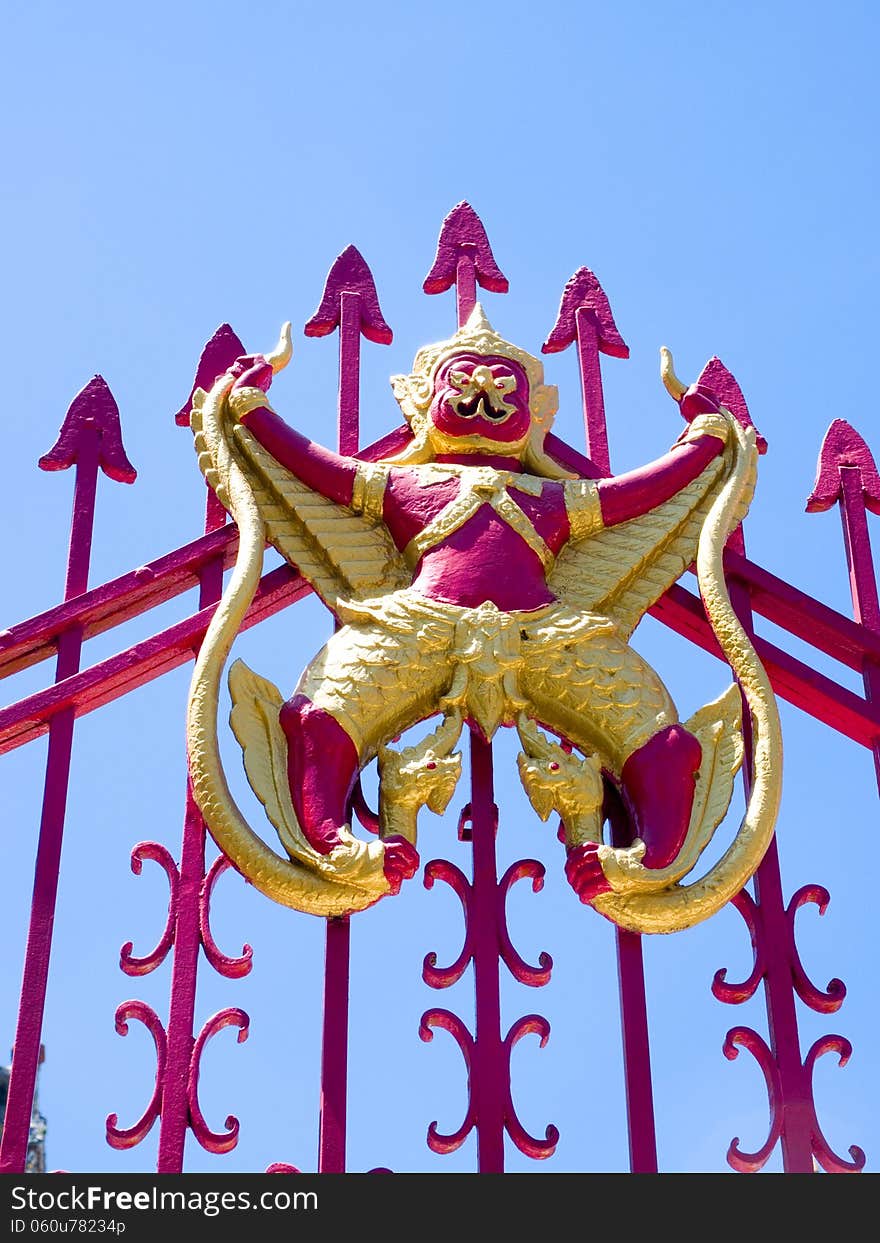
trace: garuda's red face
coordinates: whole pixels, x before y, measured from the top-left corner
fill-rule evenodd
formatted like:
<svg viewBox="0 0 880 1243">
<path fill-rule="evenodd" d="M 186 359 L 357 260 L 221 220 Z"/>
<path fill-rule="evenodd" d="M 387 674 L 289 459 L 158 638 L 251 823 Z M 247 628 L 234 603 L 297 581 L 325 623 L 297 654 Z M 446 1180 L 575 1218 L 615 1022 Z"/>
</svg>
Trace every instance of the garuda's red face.
<svg viewBox="0 0 880 1243">
<path fill-rule="evenodd" d="M 518 363 L 504 357 L 462 353 L 442 363 L 434 379 L 434 395 L 429 414 L 434 426 L 447 436 L 457 438 L 479 438 L 498 443 L 500 448 L 524 440 L 530 431 L 529 382 L 524 370 Z"/>
</svg>

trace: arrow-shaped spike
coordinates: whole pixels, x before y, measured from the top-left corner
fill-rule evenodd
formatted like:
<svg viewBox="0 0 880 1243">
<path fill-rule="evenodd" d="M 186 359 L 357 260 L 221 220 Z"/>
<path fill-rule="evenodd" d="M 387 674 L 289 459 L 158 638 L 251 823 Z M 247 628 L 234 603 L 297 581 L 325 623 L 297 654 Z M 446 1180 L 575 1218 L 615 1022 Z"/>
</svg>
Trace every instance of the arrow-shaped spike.
<svg viewBox="0 0 880 1243">
<path fill-rule="evenodd" d="M 862 491 L 866 507 L 875 514 L 880 514 L 880 479 L 874 459 L 864 439 L 847 421 L 838 418 L 831 423 L 824 437 L 818 459 L 816 480 L 812 491 L 806 502 L 806 512 L 821 512 L 830 509 L 842 496 L 841 468 L 855 468 L 860 472 Z"/>
<path fill-rule="evenodd" d="M 246 355 L 247 351 L 237 335 L 228 323 L 222 323 L 206 343 L 200 356 L 193 385 L 187 400 L 175 415 L 176 425 L 189 427 L 193 395 L 198 387 L 209 391 L 218 376 L 222 375 L 238 357 Z"/>
<path fill-rule="evenodd" d="M 66 414 L 57 441 L 49 451 L 38 460 L 40 468 L 47 471 L 64 470 L 75 464 L 82 450 L 85 438 L 97 434 L 99 438 L 98 463 L 108 477 L 120 483 L 133 483 L 136 478 L 136 471 L 127 458 L 122 439 L 118 406 L 106 381 L 99 375 L 95 375 L 74 398 Z"/>
<path fill-rule="evenodd" d="M 458 263 L 463 254 L 471 254 L 476 280 L 483 288 L 495 293 L 507 293 L 510 284 L 497 265 L 482 221 L 468 202 L 462 201 L 451 210 L 442 223 L 433 264 L 423 283 L 425 293 L 436 294 L 448 290 L 457 281 Z"/>
<path fill-rule="evenodd" d="M 730 371 L 717 356 L 713 356 L 706 364 L 698 377 L 697 384 L 705 387 L 710 390 L 725 408 L 729 410 L 743 427 L 754 427 L 756 434 L 756 444 L 759 454 L 764 455 L 767 450 L 767 441 L 755 427 L 739 383 Z"/>
<path fill-rule="evenodd" d="M 597 345 L 601 353 L 620 358 L 628 358 L 630 351 L 616 327 L 608 299 L 594 273 L 588 267 L 581 267 L 573 275 L 564 288 L 555 324 L 542 347 L 542 352 L 547 353 L 559 352 L 567 348 L 577 337 L 576 312 L 581 309 L 589 311 L 594 319 L 597 335 Z"/>
<path fill-rule="evenodd" d="M 303 328 L 306 336 L 319 337 L 332 333 L 341 323 L 343 293 L 359 294 L 360 332 L 369 340 L 378 344 L 391 344 L 394 335 L 382 315 L 372 271 L 355 245 L 348 245 L 333 263 L 327 276 L 319 307 Z"/>
</svg>

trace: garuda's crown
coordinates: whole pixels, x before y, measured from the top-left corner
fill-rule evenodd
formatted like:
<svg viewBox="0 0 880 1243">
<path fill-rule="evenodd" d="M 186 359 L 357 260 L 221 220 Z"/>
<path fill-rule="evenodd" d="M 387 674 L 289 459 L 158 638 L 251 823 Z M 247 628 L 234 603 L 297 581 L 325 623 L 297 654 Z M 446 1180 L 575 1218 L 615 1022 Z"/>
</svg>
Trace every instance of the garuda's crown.
<svg viewBox="0 0 880 1243">
<path fill-rule="evenodd" d="M 415 356 L 412 373 L 405 375 L 397 375 L 390 378 L 394 394 L 407 421 L 418 436 L 425 422 L 432 398 L 434 377 L 441 364 L 457 354 L 465 352 L 486 356 L 499 356 L 513 360 L 523 367 L 529 379 L 531 414 L 546 435 L 558 407 L 558 391 L 556 386 L 545 385 L 543 364 L 538 358 L 505 340 L 495 332 L 481 305 L 477 303 L 467 322 L 449 339 L 422 347 Z"/>
</svg>

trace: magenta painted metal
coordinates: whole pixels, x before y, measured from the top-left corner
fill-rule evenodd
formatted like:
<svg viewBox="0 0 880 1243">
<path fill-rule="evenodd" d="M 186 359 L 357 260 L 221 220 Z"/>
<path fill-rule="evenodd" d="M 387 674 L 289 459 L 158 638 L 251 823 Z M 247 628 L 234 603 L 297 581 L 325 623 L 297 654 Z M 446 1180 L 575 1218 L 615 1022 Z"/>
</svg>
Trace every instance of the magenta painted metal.
<svg viewBox="0 0 880 1243">
<path fill-rule="evenodd" d="M 496 293 L 506 293 L 509 288 L 508 280 L 497 265 L 482 221 L 468 202 L 462 201 L 451 210 L 442 223 L 433 264 L 423 283 L 424 292 L 436 295 L 455 286 L 457 316 L 459 327 L 467 321 L 477 301 L 477 285 Z"/>
<path fill-rule="evenodd" d="M 593 271 L 583 266 L 573 274 L 563 291 L 556 320 L 542 348 L 542 353 L 558 353 L 577 341 L 587 455 L 597 476 L 609 476 L 611 471 L 603 389 L 599 353 L 626 359 L 630 352 L 615 323 L 608 299 Z M 615 928 L 630 1167 L 633 1173 L 657 1172 L 657 1154 L 647 1006 L 641 936 Z M 623 807 L 616 802 L 611 819 L 612 838 L 618 845 L 633 838 Z"/>
<path fill-rule="evenodd" d="M 382 313 L 372 272 L 356 246 L 348 245 L 335 260 L 328 273 L 318 309 L 303 328 L 306 336 L 321 337 L 339 329 L 338 410 L 338 450 L 341 455 L 354 456 L 359 450 L 360 371 L 360 334 L 377 344 L 390 344 L 394 336 Z M 326 920 L 318 1164 L 318 1173 L 345 1173 L 346 1161 L 348 1036 L 350 951 L 350 919 L 346 916 Z M 363 803 L 359 782 L 356 791 Z"/>
<path fill-rule="evenodd" d="M 865 441 L 845 420 L 835 419 L 826 433 L 820 452 L 815 485 L 806 506 L 808 512 L 821 512 L 839 502 L 854 618 L 857 624 L 871 634 L 880 636 L 880 607 L 866 512 L 880 513 L 880 480 L 874 460 Z M 867 701 L 874 703 L 880 702 L 880 660 L 868 654 L 862 655 L 861 670 Z M 880 738 L 872 746 L 877 782 L 880 790 Z"/>
<path fill-rule="evenodd" d="M 811 983 L 802 965 L 795 941 L 795 913 L 805 902 L 816 902 L 822 914 L 830 898 L 826 890 L 816 885 L 802 887 L 785 906 L 777 846 L 774 838 L 754 877 L 754 899 L 745 888 L 732 902 L 748 926 L 754 952 L 754 966 L 746 982 L 728 984 L 725 969 L 716 972 L 711 991 L 721 1001 L 737 1005 L 753 996 L 762 982 L 768 1021 L 769 1044 L 752 1028 L 740 1026 L 729 1030 L 723 1046 L 725 1057 L 735 1059 L 741 1046 L 753 1054 L 764 1075 L 770 1107 L 769 1134 L 758 1150 L 744 1152 L 735 1137 L 726 1154 L 729 1164 L 739 1172 L 755 1172 L 762 1168 L 780 1143 L 785 1173 L 813 1173 L 815 1160 L 828 1172 L 857 1172 L 865 1163 L 864 1152 L 853 1146 L 850 1163 L 834 1154 L 825 1140 L 817 1118 L 812 1091 L 812 1069 L 818 1055 L 836 1049 L 843 1066 L 851 1053 L 849 1042 L 838 1036 L 822 1037 L 802 1061 L 795 997 L 819 1013 L 832 1013 L 842 1005 L 846 992 L 843 982 L 834 978 L 824 992 Z M 716 357 L 700 376 L 699 383 L 711 385 L 719 399 L 745 426 L 752 423 L 739 383 Z M 753 616 L 748 590 L 734 580 L 729 584 L 732 603 L 745 629 L 754 636 Z M 752 780 L 750 748 L 747 744 L 743 773 L 744 794 L 748 800 Z M 744 536 L 741 528 L 730 539 L 733 552 L 745 556 Z"/>
<path fill-rule="evenodd" d="M 112 1148 L 126 1148 L 141 1142 L 159 1120 L 157 1172 L 175 1174 L 183 1171 L 186 1136 L 190 1129 L 203 1148 L 216 1154 L 230 1151 L 238 1141 L 239 1123 L 233 1116 L 227 1117 L 224 1131 L 213 1131 L 205 1119 L 198 1100 L 198 1081 L 203 1047 L 217 1032 L 230 1025 L 237 1026 L 239 1043 L 248 1037 L 248 1015 L 236 1008 L 226 1008 L 207 1020 L 197 1035 L 193 1035 L 200 949 L 214 969 L 228 978 L 240 978 L 251 969 L 252 950 L 246 945 L 239 957 L 230 957 L 219 951 L 210 929 L 209 907 L 214 885 L 229 864 L 221 855 L 206 872 L 206 829 L 188 780 L 179 867 L 159 842 L 140 843 L 132 852 L 132 869 L 139 874 L 144 858 L 156 861 L 169 880 L 169 909 L 165 929 L 155 949 L 146 956 L 133 957 L 131 942 L 122 947 L 119 966 L 127 974 L 142 975 L 156 969 L 173 950 L 168 1024 L 164 1028 L 156 1012 L 142 1001 L 124 1002 L 117 1011 L 117 1032 L 127 1035 L 129 1019 L 135 1018 L 145 1024 L 153 1036 L 158 1060 L 154 1092 L 141 1118 L 132 1127 L 120 1128 L 115 1113 L 106 1120 L 106 1137 Z M 245 349 L 229 325 L 224 323 L 204 346 L 189 399 L 175 417 L 179 425 L 188 425 L 192 395 L 198 387 L 206 389 Z M 211 612 L 222 595 L 224 560 L 221 545 L 216 556 L 198 568 L 200 612 Z M 206 495 L 205 536 L 225 525 L 226 513 L 210 488 Z"/>
<path fill-rule="evenodd" d="M 537 969 L 528 965 L 514 949 L 506 926 L 506 895 L 513 882 L 531 877 L 535 893 L 543 886 L 544 867 L 535 860 L 519 860 L 497 881 L 495 841 L 498 829 L 498 808 L 494 799 L 492 745 L 473 724 L 470 729 L 471 802 L 461 812 L 458 838 L 472 842 L 473 860 L 472 882 L 449 860 L 433 860 L 425 867 L 424 882 L 429 889 L 438 878 L 450 884 L 461 900 L 466 923 L 463 951 L 449 968 L 436 967 L 436 953 L 426 956 L 422 976 L 432 988 L 445 988 L 459 980 L 470 963 L 474 970 L 475 1019 L 473 1036 L 460 1018 L 444 1008 L 431 1008 L 421 1017 L 420 1037 L 429 1042 L 436 1027 L 448 1031 L 461 1048 L 468 1074 L 468 1105 L 463 1122 L 454 1133 L 440 1133 L 436 1120 L 429 1125 L 427 1141 L 432 1151 L 446 1155 L 458 1149 L 473 1129 L 477 1135 L 477 1161 L 479 1173 L 499 1173 L 504 1171 L 504 1137 L 506 1133 L 521 1152 L 534 1159 L 545 1159 L 554 1153 L 560 1135 L 554 1125 L 548 1126 L 543 1141 L 524 1130 L 513 1106 L 510 1079 L 510 1057 L 513 1048 L 526 1033 L 538 1034 L 542 1048 L 549 1038 L 550 1026 L 544 1017 L 532 1014 L 517 1020 L 503 1039 L 501 1033 L 500 966 L 503 961 L 518 982 L 537 987 L 548 982 L 553 961 L 542 953 Z M 496 265 L 481 221 L 468 203 L 459 204 L 443 222 L 435 262 L 422 287 L 429 293 L 444 292 L 455 282 L 458 326 L 466 322 L 476 302 L 476 281 L 497 292 L 507 292 L 507 281 Z"/>
<path fill-rule="evenodd" d="M 312 337 L 324 336 L 339 328 L 338 451 L 345 455 L 354 455 L 359 447 L 360 335 L 377 344 L 391 344 L 393 335 L 382 314 L 372 273 L 357 248 L 350 244 L 335 260 L 328 273 L 319 308 L 304 326 L 305 335 Z"/>
<path fill-rule="evenodd" d="M 346 916 L 326 920 L 324 989 L 319 1120 L 318 1173 L 345 1173 L 346 1167 L 348 1032 L 350 951 L 350 918 Z"/>
<path fill-rule="evenodd" d="M 464 1120 L 453 1133 L 440 1132 L 436 1120 L 429 1125 L 427 1141 L 432 1151 L 446 1155 L 458 1149 L 474 1129 L 476 1134 L 479 1173 L 499 1173 L 504 1171 L 504 1137 L 506 1133 L 521 1152 L 535 1160 L 552 1156 L 560 1137 L 556 1126 L 548 1125 L 543 1139 L 532 1136 L 522 1127 L 513 1104 L 510 1080 L 510 1056 L 515 1045 L 525 1034 L 537 1034 L 543 1048 L 549 1039 L 550 1025 L 543 1016 L 531 1014 L 517 1020 L 502 1040 L 499 967 L 502 961 L 519 983 L 539 988 L 548 982 L 552 968 L 551 956 L 542 952 L 536 968 L 525 962 L 513 947 L 506 925 L 506 895 L 517 880 L 531 878 L 534 893 L 543 887 L 544 868 L 537 860 L 525 859 L 510 865 L 501 880 L 497 880 L 495 843 L 498 827 L 498 808 L 494 800 L 492 746 L 472 726 L 470 751 L 471 773 L 471 801 L 462 811 L 459 823 L 459 840 L 471 841 L 473 852 L 472 882 L 449 860 L 433 860 L 425 866 L 424 884 L 430 889 L 437 879 L 449 884 L 461 901 L 465 923 L 464 946 L 455 961 L 447 967 L 438 967 L 436 953 L 430 952 L 424 960 L 423 977 L 429 986 L 440 989 L 456 983 L 472 963 L 474 971 L 475 1023 L 473 1036 L 462 1019 L 445 1008 L 430 1008 L 422 1017 L 419 1034 L 424 1041 L 432 1041 L 435 1028 L 447 1031 L 461 1048 L 468 1074 L 468 1103 Z"/>
<path fill-rule="evenodd" d="M 220 596 L 223 570 L 234 560 L 238 536 L 213 493 L 208 493 L 204 536 L 91 592 L 87 583 L 98 466 L 119 482 L 135 479 L 121 442 L 117 405 L 99 376 L 73 402 L 55 445 L 39 464 L 46 470 L 78 466 L 64 603 L 0 634 L 0 678 L 57 654 L 56 684 L 0 711 L 0 753 L 49 732 L 49 750 L 31 918 L 0 1168 L 13 1173 L 23 1169 L 43 1014 L 75 718 L 192 659 Z M 520 878 L 541 889 L 544 868 L 534 860 L 518 860 L 497 880 L 498 809 L 494 799 L 491 744 L 471 728 L 471 800 L 460 816 L 460 837 L 473 845 L 472 881 L 449 860 L 434 860 L 425 868 L 425 885 L 448 882 L 462 901 L 465 923 L 463 951 L 448 968 L 428 953 L 422 973 L 432 988 L 448 987 L 474 966 L 475 1016 L 473 1036 L 461 1018 L 437 1007 L 422 1016 L 422 1039 L 441 1026 L 458 1041 L 469 1072 L 469 1101 L 463 1125 L 446 1135 L 432 1123 L 427 1140 L 434 1151 L 450 1152 L 476 1130 L 479 1169 L 487 1173 L 504 1170 L 504 1135 L 531 1158 L 550 1156 L 559 1136 L 552 1125 L 541 1140 L 524 1132 L 511 1101 L 510 1052 L 527 1032 L 548 1040 L 547 1019 L 527 1014 L 501 1036 L 500 964 L 520 983 L 537 988 L 548 981 L 552 964 L 547 953 L 532 967 L 514 950 L 506 924 L 506 894 Z M 726 551 L 726 571 L 736 607 L 751 632 L 755 612 L 863 675 L 864 699 L 758 636 L 753 640 L 778 695 L 873 751 L 880 785 L 880 611 L 865 510 L 880 513 L 880 478 L 864 440 L 844 420 L 834 420 L 823 443 L 810 512 L 840 505 L 856 620 L 844 617 L 747 560 L 740 532 Z M 130 866 L 137 875 L 147 861 L 163 869 L 169 884 L 168 916 L 157 944 L 138 955 L 129 941 L 120 950 L 120 967 L 129 976 L 147 975 L 173 954 L 168 1025 L 143 1001 L 124 1001 L 115 1014 L 120 1035 L 136 1020 L 149 1030 L 157 1054 L 154 1088 L 141 1117 L 129 1127 L 107 1118 L 107 1141 L 119 1149 L 139 1144 L 159 1121 L 159 1171 L 180 1172 L 188 1130 L 210 1152 L 228 1152 L 237 1144 L 238 1122 L 232 1117 L 217 1131 L 205 1119 L 198 1100 L 199 1060 L 207 1042 L 227 1026 L 246 1039 L 249 1019 L 238 1007 L 226 1007 L 194 1031 L 199 948 L 213 969 L 230 979 L 250 971 L 252 950 L 230 957 L 217 946 L 210 929 L 210 896 L 229 862 L 221 855 L 206 869 L 205 827 L 188 789 L 180 863 L 157 841 L 135 845 Z M 760 1149 L 746 1153 L 735 1139 L 727 1157 L 737 1171 L 760 1170 L 779 1143 L 785 1170 L 844 1172 L 861 1170 L 866 1157 L 853 1145 L 849 1162 L 832 1151 L 821 1133 L 812 1096 L 812 1070 L 819 1056 L 834 1051 L 843 1065 L 852 1051 L 844 1036 L 825 1035 L 800 1057 L 796 999 L 819 1013 L 835 1013 L 847 992 L 836 978 L 823 990 L 812 983 L 798 955 L 795 914 L 804 904 L 828 905 L 828 892 L 820 885 L 805 885 L 785 904 L 774 842 L 755 878 L 755 898 L 745 889 L 733 901 L 749 928 L 755 959 L 747 980 L 733 984 L 717 971 L 712 990 L 722 1002 L 745 1002 L 764 984 L 769 1040 L 748 1027 L 731 1028 L 723 1048 L 727 1058 L 749 1049 L 765 1075 L 770 1103 L 770 1132 Z M 547 450 L 579 475 L 610 475 L 599 354 L 627 355 L 602 289 L 589 269 L 579 269 L 566 286 L 545 353 L 577 343 L 590 461 L 552 435 Z M 310 337 L 340 331 L 339 421 L 342 453 L 358 452 L 360 334 L 383 344 L 391 340 L 369 269 L 354 246 L 346 248 L 331 268 L 318 310 L 305 328 Z M 347 920 L 328 920 L 318 1169 L 329 1173 L 345 1170 L 350 926 Z M 618 931 L 617 940 L 631 1169 L 657 1169 L 641 938 Z M 458 323 L 463 323 L 475 305 L 478 285 L 496 293 L 508 290 L 478 216 L 463 202 L 445 218 L 425 290 L 433 294 L 455 286 Z M 199 609 L 194 615 L 90 668 L 79 670 L 82 643 L 199 583 Z M 705 650 L 720 655 L 698 597 L 677 584 L 654 606 L 653 615 Z M 245 625 L 256 623 L 308 593 L 310 587 L 287 566 L 265 575 Z M 228 325 L 221 326 L 204 348 L 194 386 L 206 387 L 245 349 Z M 713 358 L 698 379 L 747 426 L 752 422 L 740 389 L 720 360 Z M 401 427 L 357 455 L 367 460 L 394 454 L 411 435 Z M 632 827 L 608 807 L 613 841 L 626 841 Z M 369 828 L 378 824 L 356 787 L 352 808 Z M 175 418 L 186 425 L 192 394 Z M 275 1163 L 270 1172 L 295 1172 L 296 1167 Z"/>
<path fill-rule="evenodd" d="M 599 357 L 600 353 L 620 358 L 629 358 L 629 349 L 616 327 L 608 300 L 598 280 L 590 269 L 581 266 L 573 275 L 564 288 L 556 321 L 541 349 L 545 354 L 563 351 L 576 340 L 581 383 L 587 454 L 599 475 L 605 476 L 611 473 L 604 398 Z"/>
<path fill-rule="evenodd" d="M 29 1130 L 38 1068 L 60 867 L 74 729 L 75 713 L 69 708 L 55 715 L 49 727 L 49 743 L 30 919 L 5 1119 L 0 1147 L 0 1171 L 21 1172 L 25 1167 Z M 103 378 L 96 375 L 72 401 L 54 446 L 39 462 L 43 470 L 76 469 L 64 599 L 69 601 L 87 590 L 99 468 L 116 481 L 130 483 L 137 477 L 123 449 L 117 404 Z M 83 631 L 75 625 L 57 637 L 56 683 L 74 675 L 79 669 Z"/>
</svg>

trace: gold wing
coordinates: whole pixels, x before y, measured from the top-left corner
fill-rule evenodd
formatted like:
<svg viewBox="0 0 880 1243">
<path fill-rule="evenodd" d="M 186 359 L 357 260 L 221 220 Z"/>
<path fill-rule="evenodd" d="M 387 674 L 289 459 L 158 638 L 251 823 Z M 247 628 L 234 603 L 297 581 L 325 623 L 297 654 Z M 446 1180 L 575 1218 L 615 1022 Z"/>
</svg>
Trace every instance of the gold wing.
<svg viewBox="0 0 880 1243">
<path fill-rule="evenodd" d="M 297 567 L 332 608 L 341 596 L 375 594 L 396 582 L 398 558 L 383 530 L 344 507 L 325 502 L 261 452 L 252 437 L 231 427 L 227 403 L 232 380 L 228 374 L 217 381 L 209 393 L 195 392 L 191 420 L 201 469 L 239 528 L 239 545 L 235 565 L 196 658 L 187 707 L 187 743 L 193 795 L 218 846 L 255 887 L 274 900 L 299 911 L 329 917 L 366 909 L 392 890 L 384 874 L 384 843 L 359 841 L 343 826 L 339 846 L 325 856 L 311 849 L 301 833 L 287 792 L 283 743 L 276 715 L 282 698 L 276 687 L 241 666 L 231 678 L 235 732 L 243 742 L 247 774 L 283 844 L 287 857 L 279 855 L 252 829 L 233 798 L 224 772 L 217 731 L 221 677 L 233 643 L 259 585 L 267 538 Z"/>
<path fill-rule="evenodd" d="M 615 619 L 623 638 L 628 638 L 646 611 L 693 564 L 701 531 L 711 507 L 731 470 L 732 446 L 710 464 L 688 487 L 649 513 L 566 545 L 547 579 L 551 591 L 576 610 L 597 613 Z M 752 457 L 748 479 L 734 517 L 734 527 L 746 514 L 755 485 L 755 465 Z"/>
<path fill-rule="evenodd" d="M 244 426 L 232 423 L 225 410 L 216 411 L 210 422 L 204 418 L 208 396 L 198 389 L 193 399 L 191 421 L 200 467 L 223 504 L 232 511 L 224 461 L 234 460 L 245 476 L 266 531 L 266 538 L 290 564 L 294 565 L 331 610 L 339 599 L 364 599 L 407 585 L 411 577 L 400 554 L 380 519 L 371 519 L 314 491 L 273 458 Z M 229 454 L 218 452 L 217 436 L 224 437 Z"/>
</svg>

